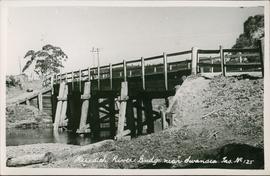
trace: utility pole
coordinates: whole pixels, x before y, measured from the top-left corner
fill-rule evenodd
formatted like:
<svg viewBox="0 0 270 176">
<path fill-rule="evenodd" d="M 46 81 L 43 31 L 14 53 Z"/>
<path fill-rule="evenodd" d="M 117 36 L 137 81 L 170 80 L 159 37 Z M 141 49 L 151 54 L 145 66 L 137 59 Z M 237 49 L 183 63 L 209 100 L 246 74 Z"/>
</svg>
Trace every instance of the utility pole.
<svg viewBox="0 0 270 176">
<path fill-rule="evenodd" d="M 95 53 L 97 56 L 97 65 L 99 68 L 100 64 L 100 59 L 99 55 L 100 49 L 98 48 L 92 47 L 92 50 L 89 52 L 93 53 L 93 58 L 94 64 L 95 66 Z"/>
<path fill-rule="evenodd" d="M 98 82 L 98 90 L 100 90 L 100 60 L 99 55 L 100 49 L 98 48 L 95 49 L 94 46 L 91 51 L 93 54 L 94 57 L 96 52 L 97 56 L 97 65 L 98 63 L 97 68 Z M 92 58 L 95 59 L 95 58 L 96 57 Z"/>
</svg>

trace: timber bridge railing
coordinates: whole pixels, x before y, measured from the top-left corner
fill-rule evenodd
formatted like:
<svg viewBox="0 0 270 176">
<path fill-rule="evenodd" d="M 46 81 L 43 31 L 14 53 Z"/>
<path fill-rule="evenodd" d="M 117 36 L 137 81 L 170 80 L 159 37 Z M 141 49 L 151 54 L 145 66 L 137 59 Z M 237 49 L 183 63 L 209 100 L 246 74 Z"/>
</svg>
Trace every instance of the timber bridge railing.
<svg viewBox="0 0 270 176">
<path fill-rule="evenodd" d="M 102 66 L 90 68 L 54 75 L 46 80 L 52 87 L 51 93 L 52 111 L 55 131 L 62 127 L 73 130 L 80 134 L 91 133 L 96 138 L 107 136 L 118 139 L 128 135 L 132 137 L 146 133 L 151 133 L 155 131 L 156 125 L 156 121 L 160 119 L 161 128 L 164 129 L 169 125 L 173 125 L 173 116 L 166 115 L 165 107 L 158 108 L 152 104 L 152 99 L 164 99 L 166 108 L 169 107 L 168 97 L 175 95 L 175 86 L 181 85 L 185 77 L 191 74 L 204 73 L 217 73 L 225 76 L 231 73 L 241 73 L 252 72 L 261 73 L 262 78 L 264 73 L 263 58 L 263 47 L 246 49 L 224 49 L 221 45 L 218 50 L 205 50 L 194 47 L 190 50 L 172 53 L 164 53 L 161 55 L 133 60 Z M 101 131 L 105 131 L 102 136 Z"/>
</svg>

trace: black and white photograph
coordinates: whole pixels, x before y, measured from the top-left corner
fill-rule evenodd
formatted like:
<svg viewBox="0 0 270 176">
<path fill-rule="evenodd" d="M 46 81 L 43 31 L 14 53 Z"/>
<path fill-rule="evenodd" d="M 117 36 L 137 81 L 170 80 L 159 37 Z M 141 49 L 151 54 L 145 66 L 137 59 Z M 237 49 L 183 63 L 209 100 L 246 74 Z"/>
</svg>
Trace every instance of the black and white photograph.
<svg viewBox="0 0 270 176">
<path fill-rule="evenodd" d="M 269 113 L 268 109 L 270 84 L 269 59 L 269 1 L 86 1 L 12 1 L 2 0 L 1 5 L 1 125 L 1 175 L 44 174 L 52 175 L 65 174 L 69 175 L 92 174 L 99 175 L 124 174 L 191 175 L 210 174 L 221 175 L 270 174 L 269 159 Z"/>
</svg>

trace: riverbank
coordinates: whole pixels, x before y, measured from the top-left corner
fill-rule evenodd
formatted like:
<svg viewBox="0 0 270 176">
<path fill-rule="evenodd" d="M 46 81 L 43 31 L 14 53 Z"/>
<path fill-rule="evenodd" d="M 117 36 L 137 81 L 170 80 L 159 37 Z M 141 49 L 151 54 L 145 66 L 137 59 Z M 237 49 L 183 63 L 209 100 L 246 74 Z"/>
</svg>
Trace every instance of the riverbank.
<svg viewBox="0 0 270 176">
<path fill-rule="evenodd" d="M 236 77 L 225 77 L 219 76 L 212 78 L 206 78 L 198 76 L 191 76 L 187 78 L 181 86 L 176 95 L 176 96 L 170 100 L 175 102 L 172 107 L 170 113 L 175 113 L 174 127 L 155 133 L 135 138 L 129 141 L 115 141 L 112 148 L 102 148 L 94 152 L 88 152 L 70 155 L 63 158 L 57 158 L 53 161 L 47 163 L 31 165 L 26 167 L 73 168 L 188 168 L 192 167 L 207 168 L 215 167 L 218 168 L 240 168 L 259 169 L 263 168 L 263 79 L 245 75 Z M 7 156 L 12 157 L 20 155 L 33 154 L 32 150 L 38 153 L 52 152 L 56 152 L 60 153 L 66 150 L 71 151 L 76 150 L 81 146 L 72 146 L 60 144 L 35 144 L 33 145 L 25 145 L 14 147 L 7 147 Z M 218 163 L 210 164 L 201 162 L 212 159 L 221 162 L 225 156 L 235 161 L 236 157 L 245 158 L 240 162 L 231 164 L 225 163 Z M 192 160 L 192 158 L 202 163 L 195 163 L 183 162 L 187 159 Z M 248 163 L 243 163 L 244 159 L 254 162 Z M 142 160 L 146 162 L 138 162 Z"/>
<path fill-rule="evenodd" d="M 39 111 L 36 107 L 28 105 L 14 105 L 10 106 L 7 106 L 6 109 L 6 128 L 10 129 L 11 128 L 29 129 L 38 128 L 43 128 L 52 126 L 52 117 L 48 115 L 44 112 Z"/>
</svg>

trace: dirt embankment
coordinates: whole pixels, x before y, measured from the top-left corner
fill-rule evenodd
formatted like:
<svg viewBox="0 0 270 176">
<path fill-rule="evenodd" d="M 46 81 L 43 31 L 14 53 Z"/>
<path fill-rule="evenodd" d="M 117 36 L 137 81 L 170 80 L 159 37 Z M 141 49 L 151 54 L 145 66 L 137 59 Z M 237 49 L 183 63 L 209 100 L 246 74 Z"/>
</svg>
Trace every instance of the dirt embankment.
<svg viewBox="0 0 270 176">
<path fill-rule="evenodd" d="M 110 151 L 104 150 L 97 153 L 77 155 L 55 161 L 46 165 L 34 165 L 30 167 L 61 167 L 92 168 L 174 168 L 197 167 L 217 167 L 234 168 L 234 165 L 190 165 L 190 163 L 172 162 L 164 163 L 165 160 L 175 161 L 191 157 L 195 159 L 221 159 L 228 156 L 235 157 L 241 156 L 254 161 L 253 165 L 243 164 L 239 168 L 263 168 L 263 79 L 241 76 L 243 77 L 215 77 L 211 79 L 207 79 L 198 76 L 196 77 L 190 76 L 183 84 L 174 98 L 175 103 L 171 111 L 176 114 L 175 123 L 175 127 L 156 133 L 139 137 L 130 141 L 120 141 L 116 142 L 116 147 Z M 104 159 L 108 162 L 88 162 L 97 159 Z M 160 161 L 153 165 L 153 160 Z M 146 162 L 138 162 L 143 159 Z"/>
<path fill-rule="evenodd" d="M 6 128 L 25 128 L 25 129 L 29 128 L 33 128 L 50 126 L 52 123 L 52 118 L 44 112 L 39 111 L 38 109 L 32 106 L 24 105 L 12 105 L 14 106 L 10 106 L 6 107 Z"/>
</svg>

